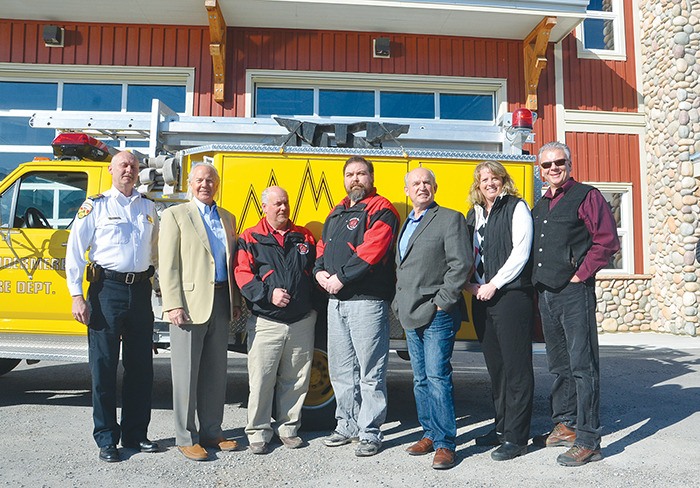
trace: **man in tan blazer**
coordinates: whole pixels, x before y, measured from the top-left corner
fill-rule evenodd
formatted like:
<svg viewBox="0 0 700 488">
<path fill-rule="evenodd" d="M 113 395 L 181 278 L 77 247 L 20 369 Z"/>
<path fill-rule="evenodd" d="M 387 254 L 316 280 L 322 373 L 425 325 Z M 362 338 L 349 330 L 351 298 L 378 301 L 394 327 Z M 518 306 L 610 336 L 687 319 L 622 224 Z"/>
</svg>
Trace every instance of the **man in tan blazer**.
<svg viewBox="0 0 700 488">
<path fill-rule="evenodd" d="M 234 215 L 216 205 L 214 198 L 219 188 L 220 178 L 215 168 L 207 163 L 194 166 L 189 176 L 189 187 L 193 198 L 191 202 L 168 208 L 161 216 L 161 239 L 159 243 L 159 276 L 163 302 L 163 310 L 171 323 L 171 362 L 176 440 L 179 450 L 189 459 L 201 461 L 208 458 L 206 447 L 228 451 L 236 449 L 238 443 L 224 438 L 221 426 L 226 393 L 227 351 L 229 323 L 240 316 L 240 296 L 232 275 L 236 239 Z"/>
</svg>

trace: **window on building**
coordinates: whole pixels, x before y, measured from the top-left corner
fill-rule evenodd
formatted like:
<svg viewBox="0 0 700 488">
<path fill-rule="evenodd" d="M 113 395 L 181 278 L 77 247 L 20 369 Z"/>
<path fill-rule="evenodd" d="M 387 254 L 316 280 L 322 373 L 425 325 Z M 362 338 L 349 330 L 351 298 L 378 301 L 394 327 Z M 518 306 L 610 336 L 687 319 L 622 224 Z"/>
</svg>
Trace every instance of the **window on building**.
<svg viewBox="0 0 700 488">
<path fill-rule="evenodd" d="M 287 116 L 302 115 L 312 115 L 314 104 L 314 89 L 291 88 L 259 87 L 257 93 L 257 116 L 283 115 Z"/>
<path fill-rule="evenodd" d="M 587 8 L 586 18 L 582 24 L 577 27 L 576 34 L 578 41 L 578 52 L 580 58 L 626 59 L 624 37 L 623 6 L 622 0 L 591 0 Z"/>
<path fill-rule="evenodd" d="M 246 115 L 257 117 L 264 117 L 272 115 L 359 118 L 365 119 L 374 118 L 460 121 L 494 126 L 499 114 L 505 111 L 505 81 L 498 79 L 467 79 L 455 77 L 421 77 L 351 73 L 333 73 L 251 70 L 248 74 L 248 85 L 253 96 Z"/>
<path fill-rule="evenodd" d="M 188 112 L 187 102 L 186 104 L 187 88 L 183 85 L 151 85 L 127 84 L 126 110 L 129 112 L 151 112 L 152 99 L 158 99 L 174 111 L 183 114 Z"/>
<path fill-rule="evenodd" d="M 633 220 L 632 197 L 632 184 L 623 183 L 595 182 L 589 184 L 599 189 L 609 204 L 617 225 L 617 231 L 621 246 L 620 250 L 611 259 L 610 264 L 598 273 L 600 274 L 632 274 L 634 271 L 634 252 L 632 224 Z"/>
<path fill-rule="evenodd" d="M 122 89 L 121 85 L 115 84 L 73 83 L 63 83 L 63 95 L 60 105 L 63 110 L 84 111 L 120 111 L 121 107 Z"/>
<path fill-rule="evenodd" d="M 440 118 L 454 120 L 477 120 L 488 121 L 493 119 L 494 111 L 494 97 L 490 95 L 458 94 L 443 94 L 440 94 Z"/>
<path fill-rule="evenodd" d="M 97 112 L 107 111 L 112 112 L 150 112 L 152 99 L 158 98 L 176 112 L 188 115 L 192 112 L 193 70 L 189 68 L 146 68 L 45 65 L 28 65 L 13 63 L 0 63 L 0 177 L 4 177 L 20 163 L 32 160 L 35 156 L 52 157 L 51 143 L 57 132 L 52 129 L 34 129 L 29 126 L 30 119 L 37 110 L 63 110 Z M 105 139 L 106 144 L 117 147 L 147 146 L 147 143 L 116 141 Z"/>
<path fill-rule="evenodd" d="M 341 89 L 319 89 L 319 116 L 373 117 L 375 110 L 374 91 L 345 90 Z"/>
</svg>

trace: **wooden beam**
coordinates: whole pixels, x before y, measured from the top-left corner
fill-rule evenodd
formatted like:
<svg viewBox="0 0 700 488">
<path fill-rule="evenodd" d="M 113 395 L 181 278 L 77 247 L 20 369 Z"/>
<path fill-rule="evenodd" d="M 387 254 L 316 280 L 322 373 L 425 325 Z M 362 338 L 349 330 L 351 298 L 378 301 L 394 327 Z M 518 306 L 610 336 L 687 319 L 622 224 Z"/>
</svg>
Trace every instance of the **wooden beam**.
<svg viewBox="0 0 700 488">
<path fill-rule="evenodd" d="M 226 31 L 227 27 L 218 2 L 217 0 L 205 0 L 205 7 L 208 12 L 210 39 L 209 51 L 212 57 L 214 80 L 213 93 L 215 101 L 220 102 L 224 101 L 225 74 L 226 68 Z"/>
<path fill-rule="evenodd" d="M 533 110 L 537 110 L 537 90 L 540 76 L 547 64 L 546 51 L 551 31 L 557 21 L 555 17 L 545 17 L 523 41 L 524 66 L 526 90 L 527 97 L 526 102 L 526 108 Z"/>
</svg>

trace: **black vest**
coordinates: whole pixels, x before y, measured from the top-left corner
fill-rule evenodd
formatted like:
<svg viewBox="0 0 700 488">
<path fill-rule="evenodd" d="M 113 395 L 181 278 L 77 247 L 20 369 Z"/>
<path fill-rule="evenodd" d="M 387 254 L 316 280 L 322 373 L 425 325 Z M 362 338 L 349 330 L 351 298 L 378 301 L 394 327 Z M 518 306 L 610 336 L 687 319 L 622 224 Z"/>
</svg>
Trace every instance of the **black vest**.
<svg viewBox="0 0 700 488">
<path fill-rule="evenodd" d="M 495 276 L 511 254 L 513 248 L 512 241 L 512 224 L 514 211 L 517 205 L 521 200 L 514 196 L 506 195 L 496 200 L 488 217 L 483 242 L 484 277 L 486 284 Z M 532 255 L 519 275 L 519 276 L 503 286 L 501 290 L 531 288 Z M 467 224 L 470 240 L 473 247 L 475 227 L 475 211 L 473 207 L 467 214 Z"/>
<path fill-rule="evenodd" d="M 532 281 L 535 285 L 541 284 L 550 289 L 559 289 L 566 285 L 576 272 L 592 245 L 592 240 L 584 221 L 578 218 L 578 209 L 593 187 L 585 184 L 577 183 L 564 193 L 553 209 L 549 209 L 550 200 L 542 197 L 532 210 L 534 225 L 533 260 L 534 264 L 533 268 Z"/>
</svg>

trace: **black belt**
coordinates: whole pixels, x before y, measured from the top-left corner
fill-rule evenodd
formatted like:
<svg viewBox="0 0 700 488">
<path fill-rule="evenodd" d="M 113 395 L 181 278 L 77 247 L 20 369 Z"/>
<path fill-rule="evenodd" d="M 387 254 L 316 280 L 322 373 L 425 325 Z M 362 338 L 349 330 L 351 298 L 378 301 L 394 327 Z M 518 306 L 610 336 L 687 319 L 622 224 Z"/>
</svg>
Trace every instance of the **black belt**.
<svg viewBox="0 0 700 488">
<path fill-rule="evenodd" d="M 102 271 L 105 279 L 127 284 L 128 285 L 148 280 L 153 276 L 155 270 L 153 266 L 150 266 L 146 271 L 140 272 L 119 272 L 103 268 Z"/>
<path fill-rule="evenodd" d="M 214 287 L 216 289 L 227 288 L 228 286 L 228 281 L 223 281 L 221 282 L 215 282 Z"/>
</svg>

